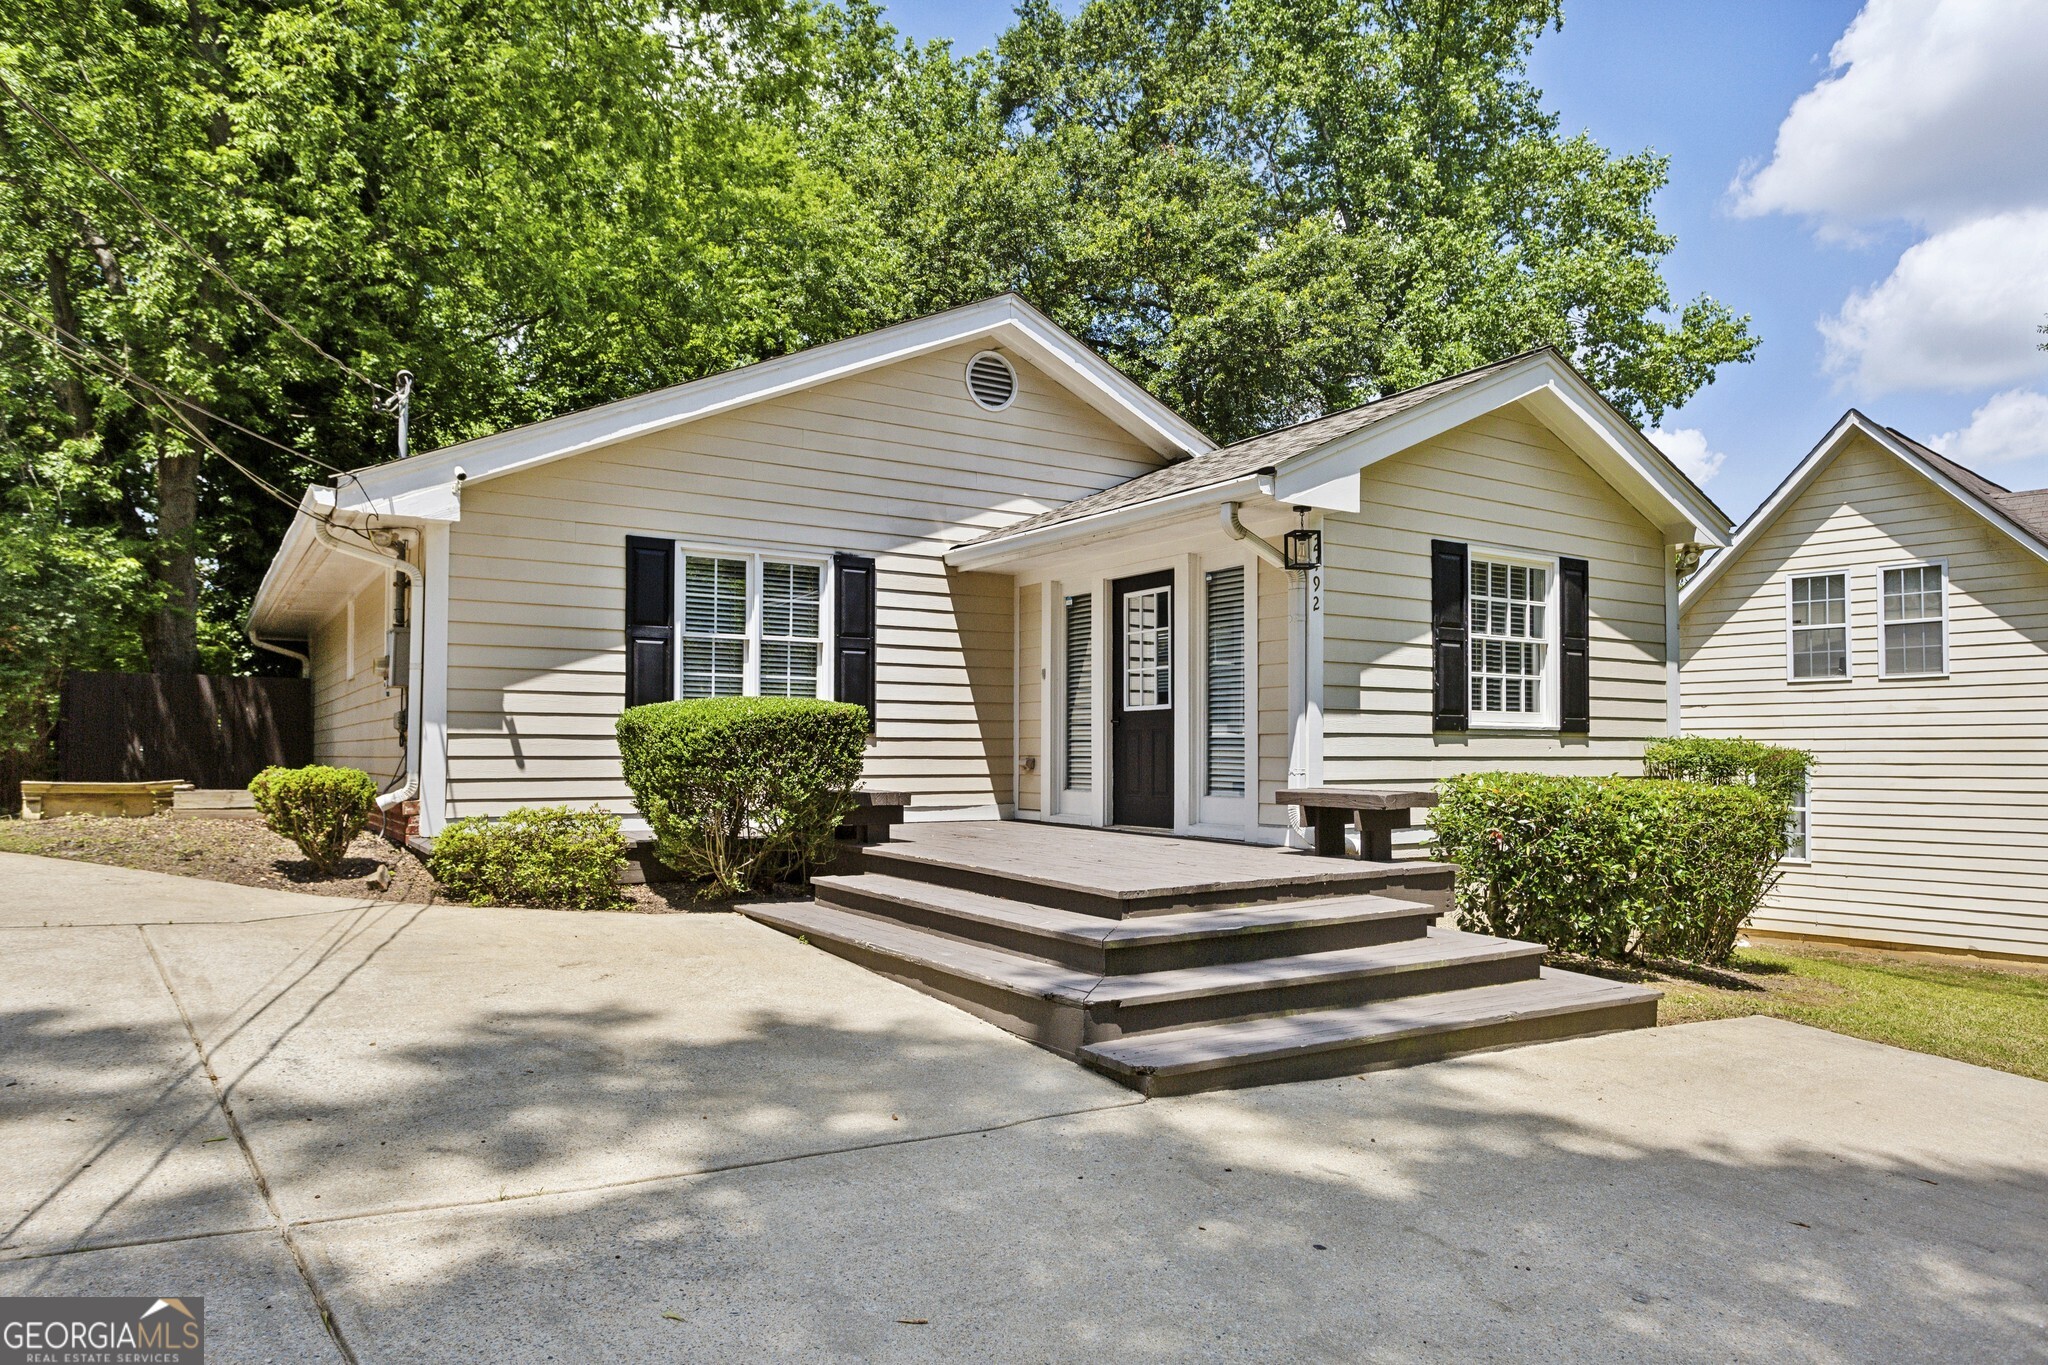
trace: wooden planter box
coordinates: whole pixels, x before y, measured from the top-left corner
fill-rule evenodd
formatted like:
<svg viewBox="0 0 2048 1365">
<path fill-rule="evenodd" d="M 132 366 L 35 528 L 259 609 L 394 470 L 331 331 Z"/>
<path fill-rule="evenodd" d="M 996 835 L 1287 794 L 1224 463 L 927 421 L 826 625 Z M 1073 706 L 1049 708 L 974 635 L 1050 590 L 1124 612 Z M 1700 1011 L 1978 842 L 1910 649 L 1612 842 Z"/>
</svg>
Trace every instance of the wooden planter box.
<svg viewBox="0 0 2048 1365">
<path fill-rule="evenodd" d="M 179 780 L 129 782 L 22 781 L 22 818 L 30 820 L 73 814 L 118 817 L 146 817 L 171 811 L 175 792 L 191 785 Z"/>
</svg>

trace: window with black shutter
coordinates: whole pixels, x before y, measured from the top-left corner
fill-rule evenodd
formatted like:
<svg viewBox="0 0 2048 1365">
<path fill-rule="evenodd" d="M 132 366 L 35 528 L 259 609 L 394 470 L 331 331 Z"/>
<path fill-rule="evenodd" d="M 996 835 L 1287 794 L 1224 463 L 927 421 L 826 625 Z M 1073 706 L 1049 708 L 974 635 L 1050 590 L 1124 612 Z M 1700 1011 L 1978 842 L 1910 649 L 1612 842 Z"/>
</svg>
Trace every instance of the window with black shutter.
<svg viewBox="0 0 2048 1365">
<path fill-rule="evenodd" d="M 1437 731 L 1465 731 L 1469 724 L 1468 683 L 1469 664 L 1467 615 L 1468 549 L 1464 543 L 1432 541 L 1433 724 Z"/>
<path fill-rule="evenodd" d="M 834 555 L 834 699 L 866 707 L 871 731 L 876 721 L 876 565 L 872 557 L 843 553 Z"/>
<path fill-rule="evenodd" d="M 626 658 L 625 701 L 628 707 L 673 699 L 673 672 L 675 551 L 673 540 L 628 535 L 625 542 L 625 610 Z"/>
</svg>

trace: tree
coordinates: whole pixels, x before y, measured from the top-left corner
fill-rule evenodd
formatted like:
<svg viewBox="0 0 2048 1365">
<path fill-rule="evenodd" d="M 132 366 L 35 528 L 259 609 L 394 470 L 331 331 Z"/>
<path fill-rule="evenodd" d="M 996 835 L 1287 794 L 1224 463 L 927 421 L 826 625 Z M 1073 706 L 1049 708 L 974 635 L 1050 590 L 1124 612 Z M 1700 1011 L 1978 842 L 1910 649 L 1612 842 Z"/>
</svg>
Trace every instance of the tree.
<svg viewBox="0 0 2048 1365">
<path fill-rule="evenodd" d="M 503 0 L 487 7 L 458 1 L 23 0 L 0 23 L 0 72 L 58 131 L 0 97 L 0 310 L 60 339 L 62 348 L 10 335 L 0 421 L 17 454 L 69 489 L 52 522 L 141 567 L 151 588 L 119 615 L 154 669 L 175 673 L 246 657 L 236 629 L 290 512 L 208 448 L 209 442 L 293 499 L 309 479 L 390 457 L 392 428 L 377 391 L 401 365 L 418 375 L 417 441 L 423 449 L 754 360 L 871 325 L 876 294 L 864 272 L 866 221 L 836 179 L 810 170 L 779 115 L 811 85 L 812 18 L 805 8 L 748 0 L 681 10 L 659 0 Z M 197 412 L 122 382 L 124 370 L 204 406 Z M 298 453 L 281 452 L 228 423 L 276 437 Z M 28 501 L 7 494 L 6 516 L 30 517 Z M 217 263 L 261 308 L 205 266 Z"/>
<path fill-rule="evenodd" d="M 1556 0 L 1092 0 L 1070 19 L 1046 0 L 1026 0 L 992 56 L 900 47 L 869 5 L 834 13 L 835 100 L 813 122 L 813 143 L 878 214 L 909 308 L 924 311 L 1002 288 L 1018 289 L 1220 439 L 1234 439 L 1546 343 L 1560 346 L 1632 417 L 1651 422 L 1756 347 L 1746 320 L 1705 296 L 1673 310 L 1658 264 L 1673 245 L 1650 211 L 1667 163 L 1651 153 L 1614 156 L 1583 136 L 1563 138 L 1523 65 L 1532 42 L 1560 14 Z"/>
</svg>

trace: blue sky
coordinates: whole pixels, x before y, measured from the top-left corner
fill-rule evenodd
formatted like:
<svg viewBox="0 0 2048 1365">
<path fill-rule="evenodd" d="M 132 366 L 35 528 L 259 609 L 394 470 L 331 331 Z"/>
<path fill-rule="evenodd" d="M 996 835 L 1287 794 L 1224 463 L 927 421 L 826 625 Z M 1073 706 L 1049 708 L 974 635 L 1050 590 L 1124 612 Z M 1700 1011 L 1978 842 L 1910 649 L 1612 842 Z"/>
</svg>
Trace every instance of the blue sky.
<svg viewBox="0 0 2048 1365">
<path fill-rule="evenodd" d="M 1935 445 L 2012 488 L 2048 485 L 2048 354 L 2036 350 L 2033 325 L 2048 318 L 2048 81 L 2048 3 L 2017 0 L 1567 0 L 1564 28 L 1539 40 L 1531 72 L 1566 131 L 1586 130 L 1612 150 L 1652 148 L 1671 157 L 1670 182 L 1656 204 L 1661 225 L 1679 239 L 1665 270 L 1678 303 L 1705 292 L 1750 315 L 1764 343 L 1752 364 L 1733 367 L 1662 424 L 1660 438 L 1733 516 L 1745 516 L 1850 405 Z M 1010 21 L 1011 5 L 983 0 L 945 4 L 906 0 L 888 9 L 899 30 L 918 38 L 951 38 L 962 51 L 987 46 Z"/>
</svg>

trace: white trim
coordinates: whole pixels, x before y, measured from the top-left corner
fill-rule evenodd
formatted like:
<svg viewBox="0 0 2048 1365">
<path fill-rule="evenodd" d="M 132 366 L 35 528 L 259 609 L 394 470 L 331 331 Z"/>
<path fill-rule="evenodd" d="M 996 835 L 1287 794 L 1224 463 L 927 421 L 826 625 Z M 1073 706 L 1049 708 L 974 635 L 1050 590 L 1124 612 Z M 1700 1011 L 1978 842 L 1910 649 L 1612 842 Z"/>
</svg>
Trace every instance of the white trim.
<svg viewBox="0 0 2048 1365">
<path fill-rule="evenodd" d="M 952 548 L 943 558 L 950 567 L 979 570 L 999 567 L 1048 549 L 1071 549 L 1092 540 L 1109 537 L 1133 525 L 1194 508 L 1237 501 L 1258 490 L 1260 475 L 1248 474 L 1239 477 L 1088 514 L 991 541 L 979 540 Z"/>
<path fill-rule="evenodd" d="M 834 675 L 833 634 L 835 579 L 834 562 L 830 554 L 791 552 L 678 541 L 673 565 L 672 626 L 674 640 L 671 687 L 673 696 L 682 697 L 686 567 L 688 558 L 739 560 L 745 563 L 746 615 L 741 696 L 760 697 L 760 666 L 763 641 L 764 565 L 769 562 L 818 568 L 820 579 L 818 654 L 812 697 L 828 700 Z"/>
<path fill-rule="evenodd" d="M 998 412 L 1008 409 L 1015 401 L 1021 386 L 1021 381 L 1015 366 L 999 352 L 991 349 L 984 349 L 971 356 L 963 368 L 963 381 L 972 399 L 978 406 L 987 411 Z M 974 369 L 984 360 L 992 360 L 1002 367 L 1009 379 L 1009 394 L 1001 403 L 993 405 L 983 401 L 973 382 Z"/>
<path fill-rule="evenodd" d="M 1920 680 L 1948 679 L 1951 670 L 1949 600 L 1951 582 L 1948 557 L 1941 556 L 1877 565 L 1873 571 L 1874 599 L 1877 643 L 1877 677 L 1881 679 Z M 1941 669 L 1891 674 L 1887 667 L 1888 644 L 1886 638 L 1887 620 L 1885 614 L 1884 575 L 1891 570 L 1936 567 L 1941 572 L 1940 607 Z"/>
<path fill-rule="evenodd" d="M 1225 554 L 1190 556 L 1192 581 L 1201 584 L 1199 601 L 1191 605 L 1190 667 L 1199 673 L 1190 692 L 1189 724 L 1192 774 L 1188 785 L 1190 810 L 1188 830 L 1216 836 L 1218 830 L 1232 830 L 1232 837 L 1249 837 L 1257 822 L 1258 658 L 1257 615 L 1257 559 L 1248 550 Z M 1244 671 L 1242 788 L 1238 794 L 1209 793 L 1208 695 L 1209 691 L 1209 575 L 1234 569 L 1240 573 L 1240 624 Z"/>
<path fill-rule="evenodd" d="M 1853 681 L 1855 676 L 1854 653 L 1854 614 L 1853 595 L 1854 573 L 1846 569 L 1822 568 L 1801 570 L 1787 570 L 1784 575 L 1784 611 L 1785 679 L 1790 684 L 1802 687 L 1840 685 Z M 1794 671 L 1794 632 L 1798 629 L 1814 630 L 1834 628 L 1827 626 L 1795 627 L 1793 623 L 1793 584 L 1797 581 L 1817 578 L 1841 578 L 1843 585 L 1844 619 L 1841 625 L 1844 637 L 1844 672 L 1840 677 L 1820 675 L 1799 678 Z"/>
<path fill-rule="evenodd" d="M 1175 457 L 1206 452 L 1214 446 L 1202 433 L 1014 293 L 689 382 L 358 471 L 337 497 L 347 509 L 454 520 L 460 517 L 455 471 L 461 467 L 469 483 L 481 482 L 977 340 L 1006 347 L 1044 370 L 1052 379 L 1159 454 Z"/>
<path fill-rule="evenodd" d="M 422 528 L 424 589 L 413 617 L 414 649 L 421 657 L 421 694 L 414 705 L 418 714 L 420 795 L 420 834 L 428 839 L 439 834 L 447 819 L 449 764 L 447 712 L 450 579 L 450 528 L 445 524 L 429 523 Z"/>
<path fill-rule="evenodd" d="M 345 658 L 345 678 L 351 680 L 356 676 L 357 670 L 356 647 L 356 615 L 355 604 L 357 594 L 352 593 L 345 600 L 344 606 Z"/>
<path fill-rule="evenodd" d="M 1561 578 L 1560 555 L 1467 543 L 1467 580 L 1465 584 L 1467 668 L 1467 726 L 1474 730 L 1555 733 L 1561 728 Z M 1543 710 L 1539 713 L 1481 711 L 1471 679 L 1480 637 L 1472 625 L 1471 565 L 1476 561 L 1544 570 L 1546 578 L 1543 605 L 1545 626 L 1541 643 L 1545 649 L 1542 680 Z"/>
<path fill-rule="evenodd" d="M 1954 481 L 1911 450 L 1879 424 L 1853 408 L 1842 417 L 1745 523 L 1730 545 L 1707 561 L 1682 588 L 1682 610 L 1696 601 L 1726 572 L 1728 567 L 1806 491 L 1843 448 L 1850 433 L 1862 433 L 2038 558 L 2048 563 L 2048 545 L 2000 511 Z"/>
<path fill-rule="evenodd" d="M 1680 586 L 1677 568 L 1677 546 L 1666 546 L 1664 568 L 1666 682 L 1667 704 L 1667 732 L 1674 736 L 1683 735 L 1682 704 L 1682 656 L 1683 646 L 1680 605 Z"/>
</svg>

